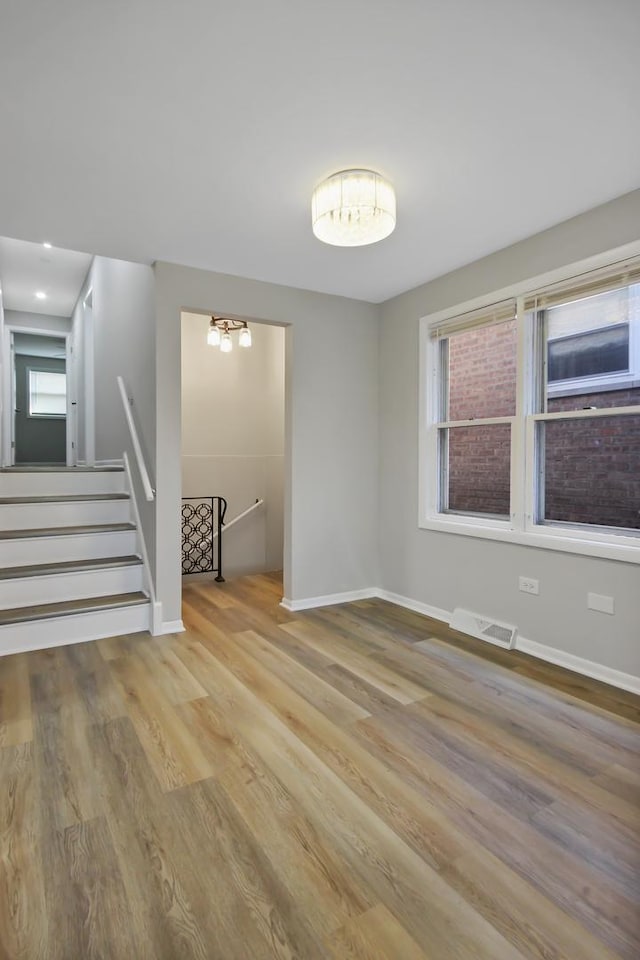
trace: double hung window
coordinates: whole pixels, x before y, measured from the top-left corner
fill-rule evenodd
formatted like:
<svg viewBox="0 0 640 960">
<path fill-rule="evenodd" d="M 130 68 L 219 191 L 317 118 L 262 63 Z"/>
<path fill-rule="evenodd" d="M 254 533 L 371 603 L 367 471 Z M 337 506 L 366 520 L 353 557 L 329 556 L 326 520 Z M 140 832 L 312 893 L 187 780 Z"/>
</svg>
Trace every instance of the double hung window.
<svg viewBox="0 0 640 960">
<path fill-rule="evenodd" d="M 640 563 L 640 261 L 626 262 L 464 313 L 423 321 L 423 394 L 425 402 L 421 448 L 421 522 L 424 526 L 576 550 L 579 542 L 621 547 Z"/>
</svg>

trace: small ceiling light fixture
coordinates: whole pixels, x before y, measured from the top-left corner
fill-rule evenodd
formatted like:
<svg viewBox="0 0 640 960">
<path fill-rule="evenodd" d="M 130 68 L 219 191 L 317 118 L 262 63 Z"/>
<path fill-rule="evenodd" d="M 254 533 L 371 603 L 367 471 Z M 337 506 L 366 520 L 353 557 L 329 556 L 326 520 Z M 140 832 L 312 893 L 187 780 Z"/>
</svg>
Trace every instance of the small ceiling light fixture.
<svg viewBox="0 0 640 960">
<path fill-rule="evenodd" d="M 52 248 L 52 244 L 49 242 L 43 242 L 43 247 L 47 248 L 45 249 L 50 249 Z"/>
<path fill-rule="evenodd" d="M 45 292 L 41 291 L 36 291 L 35 296 L 38 300 L 43 300 L 47 298 L 47 294 Z"/>
<path fill-rule="evenodd" d="M 339 246 L 359 246 L 377 242 L 392 234 L 396 223 L 396 202 L 394 189 L 390 182 L 374 171 L 361 169 L 350 169 L 336 173 L 323 181 L 315 188 L 312 198 L 312 225 L 314 235 L 323 242 Z"/>
<path fill-rule="evenodd" d="M 233 348 L 232 332 L 239 331 L 239 337 L 238 342 L 240 347 L 246 348 L 251 346 L 252 342 L 251 332 L 246 321 L 236 320 L 212 316 L 209 324 L 209 328 L 207 336 L 207 343 L 211 346 L 219 346 L 222 352 L 230 352 Z"/>
</svg>

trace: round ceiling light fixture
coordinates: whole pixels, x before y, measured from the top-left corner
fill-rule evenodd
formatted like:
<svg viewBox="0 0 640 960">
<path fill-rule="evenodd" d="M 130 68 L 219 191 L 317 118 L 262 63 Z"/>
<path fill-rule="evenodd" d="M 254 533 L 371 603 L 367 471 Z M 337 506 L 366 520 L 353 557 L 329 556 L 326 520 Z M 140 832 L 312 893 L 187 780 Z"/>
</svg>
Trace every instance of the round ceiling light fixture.
<svg viewBox="0 0 640 960">
<path fill-rule="evenodd" d="M 363 169 L 350 169 L 336 173 L 324 180 L 315 188 L 312 198 L 312 225 L 314 235 L 323 242 L 339 246 L 359 246 L 374 243 L 384 239 L 393 232 L 396 222 L 396 199 L 392 184 L 378 173 Z"/>
</svg>

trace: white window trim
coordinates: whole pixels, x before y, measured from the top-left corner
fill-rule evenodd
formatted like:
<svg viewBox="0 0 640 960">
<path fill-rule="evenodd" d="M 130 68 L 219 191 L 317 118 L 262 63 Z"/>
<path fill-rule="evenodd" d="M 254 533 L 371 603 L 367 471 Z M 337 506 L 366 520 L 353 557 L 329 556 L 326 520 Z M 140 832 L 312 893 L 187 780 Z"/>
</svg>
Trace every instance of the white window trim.
<svg viewBox="0 0 640 960">
<path fill-rule="evenodd" d="M 534 290 L 571 279 L 582 273 L 613 265 L 620 261 L 640 255 L 640 240 L 562 267 L 426 316 L 420 319 L 419 444 L 419 473 L 418 526 L 423 529 L 513 543 L 527 546 L 636 563 L 640 564 L 640 534 L 595 529 L 590 527 L 533 524 L 536 513 L 532 485 L 526 483 L 525 463 L 532 462 L 535 455 L 535 423 L 542 419 L 573 418 L 577 415 L 592 416 L 599 411 L 568 411 L 557 414 L 531 414 L 533 398 L 529 394 L 533 378 L 530 366 L 534 361 L 531 341 L 532 333 L 525 323 L 518 323 L 516 412 L 511 431 L 511 517 L 505 520 L 476 516 L 438 513 L 438 431 L 444 424 L 437 421 L 439 407 L 438 342 L 431 336 L 434 329 L 449 320 L 512 298 L 518 299 L 517 316 L 524 314 L 524 298 Z M 616 408 L 623 416 L 635 408 Z M 486 418 L 505 422 L 512 418 Z M 474 423 L 486 422 L 478 418 Z"/>
</svg>

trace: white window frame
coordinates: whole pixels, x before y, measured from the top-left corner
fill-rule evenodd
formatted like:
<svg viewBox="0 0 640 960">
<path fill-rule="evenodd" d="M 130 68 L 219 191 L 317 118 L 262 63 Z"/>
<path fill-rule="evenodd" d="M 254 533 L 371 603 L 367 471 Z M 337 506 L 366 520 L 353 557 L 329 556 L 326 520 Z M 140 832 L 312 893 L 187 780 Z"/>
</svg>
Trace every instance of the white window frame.
<svg viewBox="0 0 640 960">
<path fill-rule="evenodd" d="M 419 487 L 418 526 L 424 529 L 514 543 L 579 554 L 640 563 L 640 533 L 620 529 L 557 523 L 537 524 L 537 486 L 535 482 L 537 449 L 536 432 L 538 423 L 547 420 L 613 415 L 638 415 L 638 406 L 599 410 L 538 413 L 534 404 L 536 379 L 534 342 L 535 324 L 524 314 L 525 299 L 534 291 L 640 255 L 639 241 L 549 272 L 421 318 L 420 326 L 419 453 Z M 433 335 L 434 330 L 445 325 L 447 321 L 512 298 L 516 299 L 517 326 L 517 388 L 515 416 L 443 422 L 437 420 L 440 408 L 439 341 Z M 439 512 L 438 430 L 447 427 L 493 423 L 511 423 L 511 511 L 508 519 Z"/>
<path fill-rule="evenodd" d="M 554 381 L 547 386 L 547 397 L 551 398 L 591 393 L 603 392 L 619 389 L 631 389 L 640 386 L 640 331 L 631 325 L 629 329 L 629 371 L 619 371 L 577 378 Z M 587 332 L 596 332 L 603 328 L 595 328 Z"/>
</svg>

